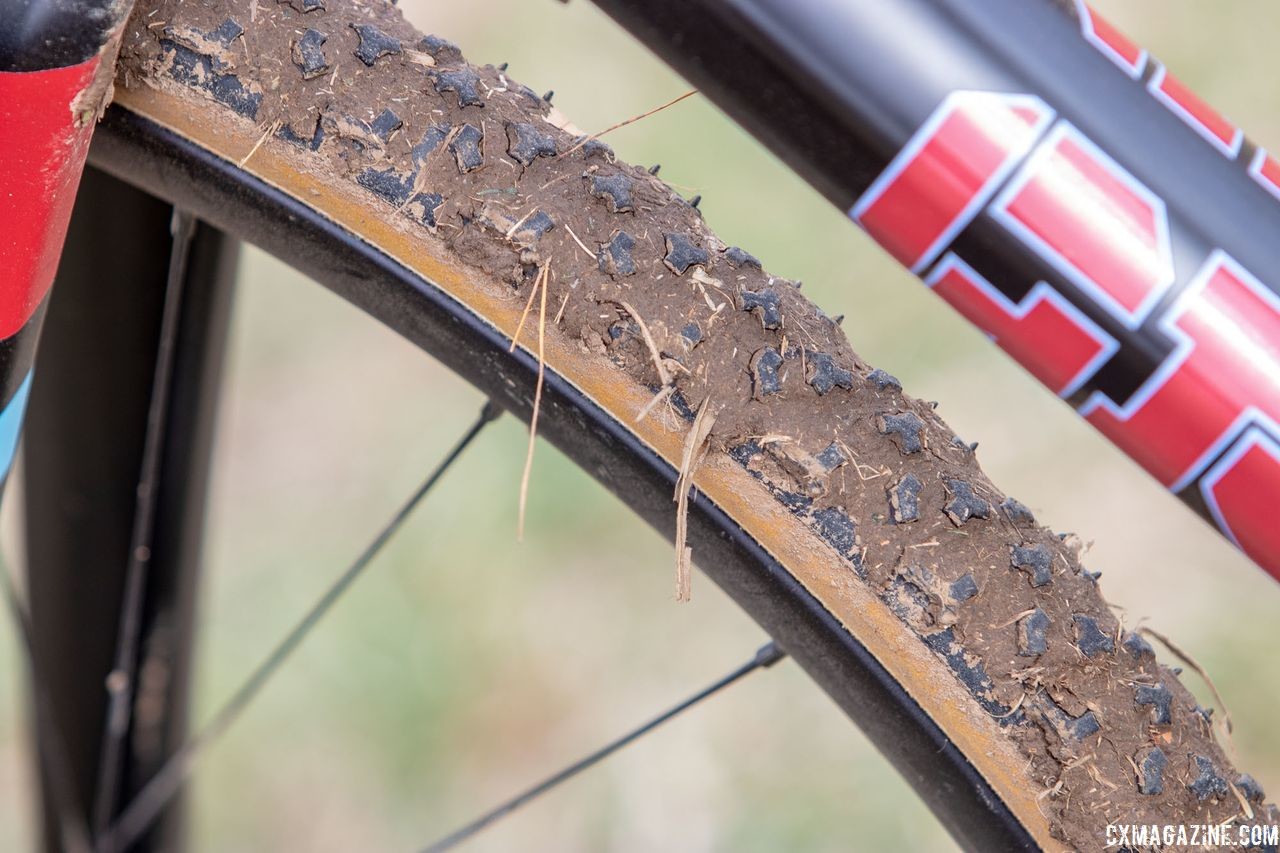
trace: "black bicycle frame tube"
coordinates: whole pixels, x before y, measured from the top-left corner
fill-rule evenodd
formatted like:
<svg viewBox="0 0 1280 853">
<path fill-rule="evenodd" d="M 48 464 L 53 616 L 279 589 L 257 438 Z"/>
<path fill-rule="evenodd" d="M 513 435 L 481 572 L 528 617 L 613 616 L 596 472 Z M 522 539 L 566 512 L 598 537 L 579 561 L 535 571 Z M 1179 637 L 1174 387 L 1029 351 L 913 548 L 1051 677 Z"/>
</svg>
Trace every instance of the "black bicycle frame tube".
<svg viewBox="0 0 1280 853">
<path fill-rule="evenodd" d="M 1187 90 L 1167 69 L 1075 0 L 593 0 L 690 79 L 952 304 L 1274 576 L 1280 577 L 1280 425 L 1280 164 Z"/>
</svg>

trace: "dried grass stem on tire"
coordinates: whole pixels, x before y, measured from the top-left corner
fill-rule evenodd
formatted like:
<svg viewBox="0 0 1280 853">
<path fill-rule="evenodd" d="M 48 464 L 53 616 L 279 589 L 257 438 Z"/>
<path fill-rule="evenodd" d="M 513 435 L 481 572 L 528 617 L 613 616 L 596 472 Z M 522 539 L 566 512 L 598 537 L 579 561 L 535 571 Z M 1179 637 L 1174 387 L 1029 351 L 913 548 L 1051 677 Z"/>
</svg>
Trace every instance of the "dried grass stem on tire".
<svg viewBox="0 0 1280 853">
<path fill-rule="evenodd" d="M 707 440 L 717 417 L 712 410 L 710 396 L 703 401 L 687 434 L 683 445 L 681 466 L 673 498 L 677 504 L 675 548 L 676 554 L 676 601 L 685 602 L 691 600 L 691 565 L 692 549 L 687 546 L 688 508 L 689 494 L 696 471 L 706 456 L 708 448 Z"/>
<path fill-rule="evenodd" d="M 525 310 L 511 344 L 510 351 L 514 350 L 524 323 L 536 295 L 540 295 L 539 317 L 537 343 L 537 354 L 538 367 L 536 385 L 529 430 L 528 446 L 519 491 L 517 530 L 517 540 L 522 542 L 527 504 L 527 499 L 537 435 L 537 425 L 545 373 L 545 338 L 547 293 L 551 262 L 550 258 L 540 269 L 538 274 L 535 278 Z"/>
<path fill-rule="evenodd" d="M 580 140 L 575 145 L 558 156 L 558 159 L 568 156 L 590 142 L 598 139 L 608 133 L 639 121 L 664 110 L 698 93 L 695 88 L 657 107 L 624 120 Z"/>
</svg>

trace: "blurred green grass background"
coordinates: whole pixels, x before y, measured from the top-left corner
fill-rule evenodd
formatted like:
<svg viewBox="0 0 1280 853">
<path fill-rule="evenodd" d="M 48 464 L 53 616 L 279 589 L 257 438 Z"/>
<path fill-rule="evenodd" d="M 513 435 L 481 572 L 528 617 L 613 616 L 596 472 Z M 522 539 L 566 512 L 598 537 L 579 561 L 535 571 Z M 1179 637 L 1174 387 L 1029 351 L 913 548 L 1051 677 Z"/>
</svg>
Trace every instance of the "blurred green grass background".
<svg viewBox="0 0 1280 853">
<path fill-rule="evenodd" d="M 202 767 L 192 790 L 193 850 L 411 850 L 748 658 L 763 634 L 703 577 L 695 576 L 693 603 L 673 603 L 670 546 L 543 442 L 538 443 L 525 542 L 514 541 L 517 489 L 525 445 L 522 427 L 508 417 L 492 427 Z M 1280 741 L 1271 724 L 1280 690 L 1272 662 L 1275 585 L 948 310 L 707 102 L 697 97 L 608 138 L 628 161 L 663 164 L 663 176 L 688 194 L 703 193 L 706 218 L 728 242 L 749 247 L 775 273 L 805 280 L 808 294 L 832 314 L 845 313 L 847 334 L 864 357 L 900 376 L 915 396 L 942 401 L 941 412 L 961 435 L 981 442 L 979 457 L 992 477 L 1050 524 L 1095 542 L 1087 560 L 1131 625 L 1141 619 L 1174 636 L 1211 671 L 1237 723 L 1236 745 L 1265 787 L 1280 787 Z M 282 265 L 251 249 L 244 256 L 217 453 L 207 575 L 202 593 L 196 718 L 206 717 L 359 548 L 476 413 L 479 396 L 415 350 Z M 940 850 L 952 847 L 944 831 L 831 702 L 789 662 L 750 679 L 494 828 L 469 847 L 475 850 Z M 555 88 L 557 106 L 583 129 L 599 129 L 671 99 L 688 87 L 586 2 L 404 0 L 406 15 L 422 29 L 457 41 L 475 63 L 511 62 L 511 74 L 539 91 Z M 1262 0 L 1106 0 L 1099 7 L 1265 145 L 1280 146 L 1280 84 L 1271 50 L 1280 10 Z M 0 850 L 27 850 L 34 842 L 23 672 L 12 630 L 0 628 Z"/>
</svg>

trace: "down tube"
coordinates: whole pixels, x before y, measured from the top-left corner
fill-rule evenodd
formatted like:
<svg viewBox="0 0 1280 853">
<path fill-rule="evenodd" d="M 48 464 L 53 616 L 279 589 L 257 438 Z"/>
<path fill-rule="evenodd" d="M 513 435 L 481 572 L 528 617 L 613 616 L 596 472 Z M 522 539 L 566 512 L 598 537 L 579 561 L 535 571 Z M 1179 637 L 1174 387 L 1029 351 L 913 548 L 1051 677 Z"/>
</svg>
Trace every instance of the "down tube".
<svg viewBox="0 0 1280 853">
<path fill-rule="evenodd" d="M 1280 311 L 1280 161 L 1244 138 L 1241 131 L 1193 94 L 1171 71 L 1077 0 L 594 0 L 768 145 L 929 286 L 1270 573 L 1280 574 Z"/>
</svg>

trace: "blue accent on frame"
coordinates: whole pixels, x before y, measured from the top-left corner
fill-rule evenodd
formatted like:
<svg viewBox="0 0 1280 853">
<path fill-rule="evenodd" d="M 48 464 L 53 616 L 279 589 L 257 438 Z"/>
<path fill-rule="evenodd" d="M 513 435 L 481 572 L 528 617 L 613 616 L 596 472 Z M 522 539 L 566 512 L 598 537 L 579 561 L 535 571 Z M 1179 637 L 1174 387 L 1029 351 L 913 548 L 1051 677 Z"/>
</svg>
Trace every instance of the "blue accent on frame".
<svg viewBox="0 0 1280 853">
<path fill-rule="evenodd" d="M 33 372 L 29 371 L 16 393 L 0 414 L 0 479 L 6 477 L 12 465 L 15 455 L 32 379 Z"/>
</svg>

